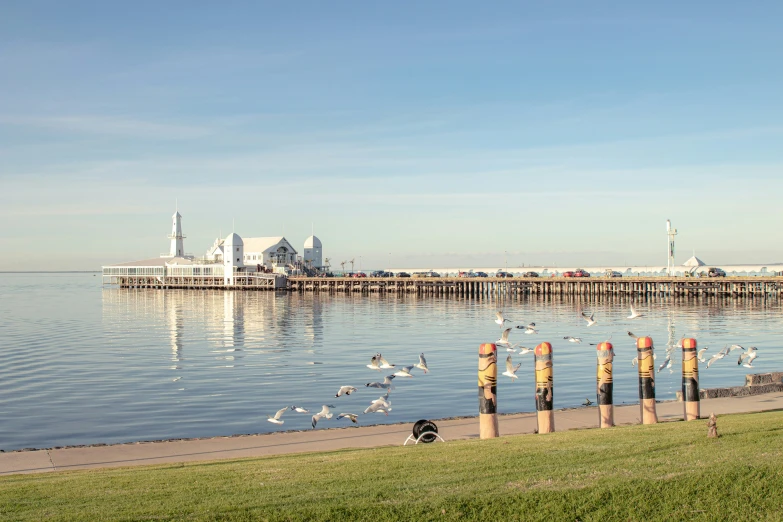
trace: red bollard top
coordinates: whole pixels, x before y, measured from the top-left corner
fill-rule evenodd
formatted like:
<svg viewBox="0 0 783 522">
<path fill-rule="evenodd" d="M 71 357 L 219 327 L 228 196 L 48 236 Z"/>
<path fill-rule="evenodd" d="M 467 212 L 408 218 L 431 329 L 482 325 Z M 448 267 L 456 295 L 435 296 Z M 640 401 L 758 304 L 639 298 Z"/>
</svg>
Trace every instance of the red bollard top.
<svg viewBox="0 0 783 522">
<path fill-rule="evenodd" d="M 537 356 L 546 355 L 552 353 L 552 345 L 547 342 L 542 342 L 535 348 L 534 353 Z"/>
<path fill-rule="evenodd" d="M 651 337 L 647 336 L 643 337 L 639 337 L 637 340 L 637 348 L 649 348 L 653 346 L 653 341 Z"/>
<path fill-rule="evenodd" d="M 496 345 L 493 343 L 485 343 L 480 345 L 479 350 L 479 355 L 488 355 L 496 352 Z"/>
<path fill-rule="evenodd" d="M 613 345 L 611 343 L 607 342 L 600 342 L 602 343 L 598 343 L 597 348 L 596 346 L 597 351 L 602 351 L 607 350 L 605 351 L 610 351 L 613 349 Z"/>
<path fill-rule="evenodd" d="M 682 340 L 682 347 L 685 349 L 696 349 L 697 347 L 697 343 L 696 339 L 691 338 L 687 338 Z"/>
</svg>

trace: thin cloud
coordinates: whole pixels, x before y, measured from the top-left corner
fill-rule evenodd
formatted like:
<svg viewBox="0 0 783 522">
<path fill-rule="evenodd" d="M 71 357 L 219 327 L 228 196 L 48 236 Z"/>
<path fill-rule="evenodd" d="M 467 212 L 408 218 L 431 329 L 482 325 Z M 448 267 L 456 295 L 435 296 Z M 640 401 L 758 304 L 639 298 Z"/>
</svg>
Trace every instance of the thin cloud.
<svg viewBox="0 0 783 522">
<path fill-rule="evenodd" d="M 213 133 L 208 127 L 166 123 L 118 117 L 81 115 L 63 116 L 20 116 L 2 115 L 0 119 L 0 124 L 4 125 L 28 127 L 63 132 L 78 132 L 90 134 L 128 136 L 140 138 L 182 140 L 201 138 Z"/>
</svg>

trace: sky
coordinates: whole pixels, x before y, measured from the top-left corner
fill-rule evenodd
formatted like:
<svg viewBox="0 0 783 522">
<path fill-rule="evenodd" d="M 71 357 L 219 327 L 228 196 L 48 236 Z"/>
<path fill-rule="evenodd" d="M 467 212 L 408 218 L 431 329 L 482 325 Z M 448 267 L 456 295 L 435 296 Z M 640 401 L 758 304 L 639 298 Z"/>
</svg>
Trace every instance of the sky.
<svg viewBox="0 0 783 522">
<path fill-rule="evenodd" d="M 683 262 L 693 253 L 710 264 L 783 262 L 783 145 L 783 2 L 566 2 L 237 2 L 51 2 L 6 0 L 0 4 L 0 238 L 5 248 L 0 270 L 94 270 L 105 264 L 154 257 L 168 251 L 171 216 L 177 207 L 182 215 L 186 250 L 201 256 L 219 235 L 284 236 L 297 248 L 314 229 L 333 265 L 352 258 L 372 267 L 666 264 L 666 219 L 678 229 L 676 262 Z"/>
</svg>

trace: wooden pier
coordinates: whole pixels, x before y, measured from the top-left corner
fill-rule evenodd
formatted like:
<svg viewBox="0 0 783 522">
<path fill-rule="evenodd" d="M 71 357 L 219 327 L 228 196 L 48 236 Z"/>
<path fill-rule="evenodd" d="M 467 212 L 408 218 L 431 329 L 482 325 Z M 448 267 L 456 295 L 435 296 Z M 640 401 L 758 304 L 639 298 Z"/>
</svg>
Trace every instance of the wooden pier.
<svg viewBox="0 0 783 522">
<path fill-rule="evenodd" d="M 169 276 L 133 275 L 111 276 L 103 283 L 116 285 L 122 288 L 178 289 L 214 289 L 237 290 L 283 290 L 287 289 L 286 277 L 282 275 L 259 273 L 239 273 L 234 276 L 234 284 L 226 285 L 222 276 Z"/>
<path fill-rule="evenodd" d="M 783 277 L 737 277 L 703 278 L 674 277 L 570 278 L 557 277 L 541 278 L 469 278 L 449 277 L 427 278 L 359 278 L 341 277 L 321 278 L 293 276 L 288 278 L 288 289 L 299 292 L 396 293 L 424 295 L 470 297 L 490 296 L 505 297 L 528 295 L 556 296 L 575 295 L 591 296 L 610 295 L 663 295 L 686 296 L 733 296 L 738 297 L 771 296 L 783 296 Z"/>
</svg>

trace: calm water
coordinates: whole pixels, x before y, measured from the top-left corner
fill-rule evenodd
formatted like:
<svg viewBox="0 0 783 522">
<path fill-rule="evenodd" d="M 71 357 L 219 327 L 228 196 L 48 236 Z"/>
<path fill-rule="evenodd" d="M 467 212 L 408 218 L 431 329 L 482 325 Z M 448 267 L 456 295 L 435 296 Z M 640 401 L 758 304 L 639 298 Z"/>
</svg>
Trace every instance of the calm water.
<svg viewBox="0 0 783 522">
<path fill-rule="evenodd" d="M 712 353 L 731 342 L 760 348 L 755 371 L 737 366 L 735 355 L 701 371 L 702 388 L 744 384 L 745 373 L 782 370 L 783 362 L 780 333 L 783 328 L 781 301 L 760 299 L 636 300 L 643 319 L 628 321 L 627 299 L 617 298 L 584 303 L 578 299 L 466 300 L 401 296 L 169 291 L 104 289 L 93 274 L 0 274 L 0 450 L 236 434 L 310 428 L 310 415 L 285 413 L 283 427 L 266 422 L 266 415 L 292 403 L 318 410 L 322 404 L 335 404 L 337 412 L 361 412 L 381 391 L 363 387 L 384 375 L 364 367 L 378 350 L 392 363 L 414 364 L 423 351 L 432 372 L 425 376 L 417 369 L 413 379 L 396 379 L 391 414 L 360 415 L 361 424 L 388 423 L 477 414 L 477 347 L 500 337 L 493 313 L 500 308 L 512 319 L 539 324 L 538 336 L 512 332 L 512 341 L 532 346 L 546 339 L 554 345 L 555 407 L 579 406 L 586 396 L 595 399 L 595 351 L 588 343 L 604 340 L 612 331 L 617 357 L 615 364 L 615 403 L 637 401 L 634 341 L 624 334 L 627 329 L 654 337 L 661 363 L 666 341 L 692 335 Z M 533 358 L 529 355 L 515 358 L 524 364 L 515 383 L 501 377 L 498 391 L 500 412 L 533 411 Z M 657 398 L 672 399 L 680 386 L 680 375 L 665 369 L 657 375 Z M 583 308 L 595 311 L 598 324 L 588 329 L 577 313 Z M 349 397 L 333 398 L 338 386 L 351 384 L 361 389 Z M 333 419 L 320 421 L 318 429 L 350 424 Z M 583 337 L 582 345 L 563 341 L 565 335 Z"/>
</svg>

